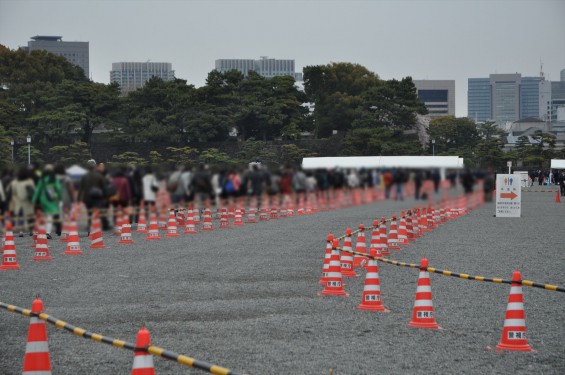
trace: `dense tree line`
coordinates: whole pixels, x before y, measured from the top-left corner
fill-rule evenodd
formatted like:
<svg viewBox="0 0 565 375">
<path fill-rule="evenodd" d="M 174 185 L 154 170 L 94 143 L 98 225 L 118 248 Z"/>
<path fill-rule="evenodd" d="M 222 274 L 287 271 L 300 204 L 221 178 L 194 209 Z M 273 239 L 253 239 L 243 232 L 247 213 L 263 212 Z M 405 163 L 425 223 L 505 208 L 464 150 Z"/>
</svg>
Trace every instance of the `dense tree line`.
<svg viewBox="0 0 565 375">
<path fill-rule="evenodd" d="M 273 156 L 264 147 L 266 141 L 277 139 L 298 140 L 304 132 L 310 132 L 317 138 L 327 138 L 336 133 L 344 135 L 341 149 L 334 151 L 342 155 L 416 155 L 430 153 L 430 139 L 436 139 L 437 155 L 459 155 L 478 164 L 490 163 L 501 164 L 503 159 L 501 138 L 493 125 L 478 129 L 469 119 L 446 117 L 432 121 L 424 137 L 417 131 L 417 115 L 427 113 L 424 104 L 418 100 L 415 87 L 410 77 L 399 80 L 383 80 L 359 64 L 333 63 L 321 66 L 309 66 L 304 69 L 304 91 L 300 90 L 291 76 L 267 78 L 250 71 L 246 78 L 238 71 L 223 73 L 214 70 L 209 73 L 204 86 L 197 88 L 183 80 L 165 81 L 152 77 L 143 88 L 122 96 L 116 84 L 103 84 L 90 81 L 79 67 L 72 65 L 63 58 L 43 51 L 10 50 L 0 44 L 0 143 L 7 144 L 14 138 L 21 144 L 29 133 L 36 144 L 50 145 L 49 156 L 69 161 L 86 157 L 94 129 L 103 129 L 108 140 L 128 142 L 170 142 L 171 146 L 161 150 L 152 150 L 147 158 L 125 150 L 122 154 L 112 156 L 118 162 L 174 162 L 199 160 L 218 163 L 231 161 L 222 149 L 195 150 L 195 143 L 234 141 L 234 134 L 242 144 L 240 158 L 256 157 L 276 161 L 298 161 L 302 156 L 313 155 L 311 151 L 289 145 Z M 535 162 L 548 156 L 551 152 L 540 156 L 524 145 L 515 157 L 524 156 Z M 0 147 L 0 156 L 3 163 L 10 159 L 8 147 Z M 43 156 L 34 148 L 34 161 Z M 551 145 L 550 135 L 546 135 L 543 141 Z"/>
</svg>

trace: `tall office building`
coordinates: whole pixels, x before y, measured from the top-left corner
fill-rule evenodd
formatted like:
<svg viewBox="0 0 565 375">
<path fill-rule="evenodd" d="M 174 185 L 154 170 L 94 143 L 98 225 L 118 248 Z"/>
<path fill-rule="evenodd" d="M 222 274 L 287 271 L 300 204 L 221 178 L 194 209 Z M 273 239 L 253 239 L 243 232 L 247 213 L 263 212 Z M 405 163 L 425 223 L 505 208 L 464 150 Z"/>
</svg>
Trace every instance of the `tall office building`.
<svg viewBox="0 0 565 375">
<path fill-rule="evenodd" d="M 492 119 L 499 124 L 516 121 L 520 119 L 520 94 L 521 74 L 492 74 L 490 76 L 489 75 L 492 93 Z"/>
<path fill-rule="evenodd" d="M 246 78 L 249 71 L 254 71 L 264 77 L 269 78 L 277 76 L 290 76 L 294 77 L 296 81 L 302 81 L 302 73 L 295 72 L 295 61 L 288 59 L 276 59 L 263 56 L 258 60 L 248 59 L 217 59 L 215 62 L 215 70 L 224 73 L 231 70 L 239 70 Z"/>
<path fill-rule="evenodd" d="M 424 104 L 428 110 L 428 114 L 431 118 L 450 115 L 455 116 L 455 80 L 412 80 L 417 90 L 417 96 Z"/>
<path fill-rule="evenodd" d="M 62 41 L 62 36 L 44 36 L 38 35 L 30 38 L 26 50 L 29 52 L 36 50 L 44 50 L 57 55 L 64 57 L 70 62 L 82 68 L 86 77 L 89 77 L 89 42 L 70 42 Z"/>
<path fill-rule="evenodd" d="M 468 117 L 473 119 L 477 122 L 483 122 L 492 119 L 492 113 L 491 106 L 492 98 L 491 87 L 489 78 L 470 78 L 468 81 Z"/>
<path fill-rule="evenodd" d="M 113 84 L 115 82 L 119 84 L 123 94 L 143 87 L 148 80 L 152 77 L 158 77 L 166 81 L 174 80 L 174 70 L 172 70 L 172 64 L 163 62 L 120 62 L 118 63 L 112 63 L 112 69 L 110 72 L 110 80 Z"/>
<path fill-rule="evenodd" d="M 512 122 L 527 118 L 542 118 L 544 111 L 543 100 L 547 101 L 548 89 L 543 76 L 535 77 L 523 77 L 518 73 L 513 74 L 492 74 L 487 78 L 468 78 L 468 117 L 477 121 L 494 121 L 501 125 L 507 122 Z"/>
</svg>

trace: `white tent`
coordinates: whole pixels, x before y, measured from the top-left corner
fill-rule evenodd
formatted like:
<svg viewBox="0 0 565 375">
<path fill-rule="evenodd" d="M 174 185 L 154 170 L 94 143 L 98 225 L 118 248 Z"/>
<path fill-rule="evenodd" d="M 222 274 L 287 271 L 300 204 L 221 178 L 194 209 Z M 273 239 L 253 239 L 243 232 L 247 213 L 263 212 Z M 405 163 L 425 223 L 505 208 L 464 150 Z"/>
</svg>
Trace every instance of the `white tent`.
<svg viewBox="0 0 565 375">
<path fill-rule="evenodd" d="M 88 171 L 78 165 L 72 165 L 72 166 L 66 169 L 66 173 L 70 176 L 81 176 L 85 175 Z"/>
<path fill-rule="evenodd" d="M 463 168 L 463 159 L 456 156 L 367 156 L 365 157 L 319 157 L 303 158 L 302 165 L 303 169 L 315 169 L 320 168 L 324 169 L 341 168 L 401 168 L 426 169 L 432 168 L 451 169 L 459 169 Z"/>
<path fill-rule="evenodd" d="M 565 169 L 565 160 L 563 159 L 552 159 L 551 162 L 551 169 Z"/>
</svg>

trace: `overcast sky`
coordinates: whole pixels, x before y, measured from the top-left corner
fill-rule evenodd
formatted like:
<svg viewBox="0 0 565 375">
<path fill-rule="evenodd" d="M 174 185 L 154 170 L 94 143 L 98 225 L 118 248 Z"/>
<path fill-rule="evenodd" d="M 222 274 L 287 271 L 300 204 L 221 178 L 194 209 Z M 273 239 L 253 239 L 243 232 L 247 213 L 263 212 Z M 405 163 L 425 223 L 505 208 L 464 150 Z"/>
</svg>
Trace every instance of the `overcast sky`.
<svg viewBox="0 0 565 375">
<path fill-rule="evenodd" d="M 471 77 L 487 77 L 492 73 L 520 73 L 524 76 L 538 76 L 541 62 L 547 79 L 559 80 L 560 69 L 565 69 L 565 0 L 439 0 L 356 1 L 350 0 L 257 1 L 229 0 L 186 1 L 176 0 L 0 0 L 0 43 L 12 49 L 26 45 L 30 37 L 37 35 L 61 35 L 64 41 L 90 41 L 90 70 L 93 81 L 108 83 L 112 62 L 133 61 L 171 62 L 177 77 L 202 87 L 217 58 L 246 58 L 257 59 L 261 56 L 282 59 L 294 59 L 299 72 L 305 66 L 327 64 L 331 62 L 348 62 L 361 64 L 385 79 L 400 79 L 409 75 L 414 79 L 454 79 L 456 83 L 456 116 L 467 116 L 467 79 Z"/>
</svg>

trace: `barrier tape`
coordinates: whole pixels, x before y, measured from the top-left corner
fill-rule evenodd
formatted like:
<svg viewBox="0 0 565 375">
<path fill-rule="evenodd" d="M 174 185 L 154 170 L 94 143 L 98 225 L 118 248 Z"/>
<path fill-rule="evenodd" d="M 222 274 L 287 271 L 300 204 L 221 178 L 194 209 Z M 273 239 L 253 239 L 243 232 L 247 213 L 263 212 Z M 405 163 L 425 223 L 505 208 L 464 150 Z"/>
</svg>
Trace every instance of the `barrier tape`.
<svg viewBox="0 0 565 375">
<path fill-rule="evenodd" d="M 517 281 L 505 280 L 501 278 L 489 278 L 481 276 L 474 276 L 463 273 L 458 273 L 446 270 L 437 269 L 433 267 L 425 267 L 421 268 L 418 264 L 395 261 L 386 258 L 371 256 L 367 254 L 345 249 L 338 247 L 334 247 L 333 249 L 376 260 L 385 263 L 401 267 L 417 268 L 418 269 L 438 274 L 470 280 L 490 282 L 494 283 L 511 284 Z M 527 286 L 560 292 L 565 292 L 565 288 L 555 285 L 538 283 L 528 280 L 522 280 L 517 283 Z"/>
<path fill-rule="evenodd" d="M 223 375 L 239 375 L 241 374 L 220 366 L 211 364 L 204 361 L 198 360 L 188 356 L 175 353 L 156 346 L 150 345 L 146 347 L 137 347 L 132 343 L 91 332 L 79 327 L 74 326 L 45 313 L 34 313 L 30 310 L 0 302 L 0 308 L 29 317 L 34 316 L 59 328 L 70 332 L 75 335 L 95 341 L 136 352 L 142 351 L 157 356 L 174 361 L 185 366 L 195 368 L 206 371 L 212 374 Z"/>
</svg>

